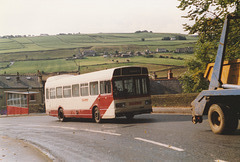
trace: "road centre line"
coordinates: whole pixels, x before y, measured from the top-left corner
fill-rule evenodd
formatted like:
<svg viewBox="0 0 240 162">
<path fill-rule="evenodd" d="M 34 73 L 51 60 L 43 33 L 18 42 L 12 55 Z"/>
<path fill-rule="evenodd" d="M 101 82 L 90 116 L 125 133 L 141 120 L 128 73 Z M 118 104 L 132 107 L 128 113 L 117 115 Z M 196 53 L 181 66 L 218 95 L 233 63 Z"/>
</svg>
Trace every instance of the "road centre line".
<svg viewBox="0 0 240 162">
<path fill-rule="evenodd" d="M 181 152 L 185 150 L 180 148 L 179 148 L 169 145 L 157 142 L 150 140 L 145 139 L 137 137 L 134 139 L 146 142 L 160 146 L 171 149 L 177 151 Z"/>
<path fill-rule="evenodd" d="M 106 134 L 110 135 L 121 136 L 121 134 L 109 132 L 101 131 L 93 130 L 87 129 L 83 129 L 81 130 L 90 132 L 99 133 Z"/>
</svg>

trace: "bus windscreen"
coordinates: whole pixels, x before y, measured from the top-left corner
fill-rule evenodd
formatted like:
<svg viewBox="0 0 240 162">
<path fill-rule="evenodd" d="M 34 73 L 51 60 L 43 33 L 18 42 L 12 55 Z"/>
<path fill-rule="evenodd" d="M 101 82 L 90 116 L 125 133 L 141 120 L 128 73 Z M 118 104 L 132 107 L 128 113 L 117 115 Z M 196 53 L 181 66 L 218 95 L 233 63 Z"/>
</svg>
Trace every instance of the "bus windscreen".
<svg viewBox="0 0 240 162">
<path fill-rule="evenodd" d="M 113 81 L 113 96 L 118 98 L 119 97 L 132 97 L 145 95 L 149 94 L 149 91 L 148 86 L 149 82 L 147 77 L 122 77 L 120 78 L 114 78 Z"/>
</svg>

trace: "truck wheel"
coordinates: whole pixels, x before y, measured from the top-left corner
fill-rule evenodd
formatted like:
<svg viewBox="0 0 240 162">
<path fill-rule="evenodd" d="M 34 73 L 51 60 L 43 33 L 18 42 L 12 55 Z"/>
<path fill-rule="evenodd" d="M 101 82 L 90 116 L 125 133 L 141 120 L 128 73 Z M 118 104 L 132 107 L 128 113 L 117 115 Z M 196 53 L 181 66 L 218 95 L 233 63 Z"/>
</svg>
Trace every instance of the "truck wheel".
<svg viewBox="0 0 240 162">
<path fill-rule="evenodd" d="M 238 128 L 238 124 L 239 122 L 237 114 L 229 110 L 229 117 L 227 125 L 228 125 L 226 132 L 227 134 L 231 134 Z"/>
<path fill-rule="evenodd" d="M 93 111 L 93 118 L 96 123 L 100 123 L 101 121 L 100 112 L 98 108 L 99 107 L 95 107 Z"/>
<path fill-rule="evenodd" d="M 236 130 L 238 125 L 238 121 L 237 117 L 234 116 L 237 116 L 233 114 L 230 108 L 229 109 L 226 105 L 222 104 L 218 103 L 220 104 L 213 104 L 210 108 L 208 114 L 208 118 L 210 126 L 212 130 L 215 134 L 228 134 L 233 132 Z"/>
</svg>

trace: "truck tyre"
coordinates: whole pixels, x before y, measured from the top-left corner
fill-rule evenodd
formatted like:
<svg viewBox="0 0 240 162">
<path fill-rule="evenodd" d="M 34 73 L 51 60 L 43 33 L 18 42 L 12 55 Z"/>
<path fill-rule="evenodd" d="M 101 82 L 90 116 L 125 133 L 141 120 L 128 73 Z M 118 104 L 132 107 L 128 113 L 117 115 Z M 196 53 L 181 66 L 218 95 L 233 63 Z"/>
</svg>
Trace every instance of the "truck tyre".
<svg viewBox="0 0 240 162">
<path fill-rule="evenodd" d="M 229 110 L 229 117 L 227 125 L 228 125 L 226 132 L 226 134 L 231 134 L 235 132 L 236 129 L 237 131 L 239 121 L 238 118 L 237 114 Z"/>
<path fill-rule="evenodd" d="M 233 115 L 233 114 L 230 108 L 223 104 L 219 103 L 220 104 L 213 104 L 209 109 L 208 116 L 209 124 L 212 130 L 215 134 L 227 134 L 232 133 L 236 130 L 238 125 L 238 121 L 237 117 L 234 117 L 237 115 Z"/>
</svg>

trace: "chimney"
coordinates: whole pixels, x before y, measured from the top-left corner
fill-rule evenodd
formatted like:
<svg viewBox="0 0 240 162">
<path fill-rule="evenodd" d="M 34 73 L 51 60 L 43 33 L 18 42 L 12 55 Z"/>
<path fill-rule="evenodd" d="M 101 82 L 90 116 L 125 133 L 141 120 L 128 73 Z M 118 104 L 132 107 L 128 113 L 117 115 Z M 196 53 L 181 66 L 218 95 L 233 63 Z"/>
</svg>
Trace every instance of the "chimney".
<svg viewBox="0 0 240 162">
<path fill-rule="evenodd" d="M 17 72 L 17 77 L 16 78 L 17 82 L 20 82 L 20 79 L 19 72 Z"/>
<path fill-rule="evenodd" d="M 173 74 L 171 69 L 169 70 L 168 71 L 168 79 L 172 79 L 173 78 Z"/>
<path fill-rule="evenodd" d="M 37 74 L 38 78 L 38 81 L 41 85 L 42 83 L 42 75 L 40 71 L 38 70 Z"/>
<path fill-rule="evenodd" d="M 154 80 L 157 79 L 157 75 L 155 71 L 153 74 L 153 78 Z"/>
</svg>

